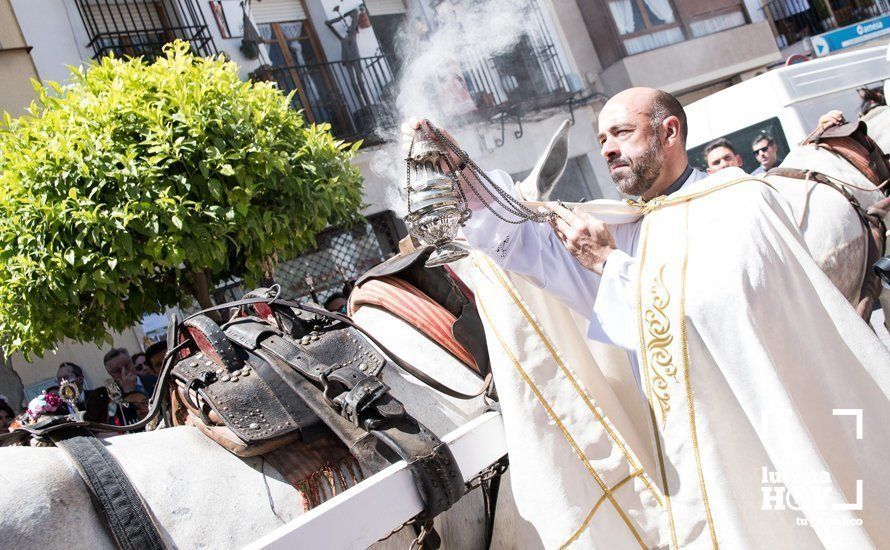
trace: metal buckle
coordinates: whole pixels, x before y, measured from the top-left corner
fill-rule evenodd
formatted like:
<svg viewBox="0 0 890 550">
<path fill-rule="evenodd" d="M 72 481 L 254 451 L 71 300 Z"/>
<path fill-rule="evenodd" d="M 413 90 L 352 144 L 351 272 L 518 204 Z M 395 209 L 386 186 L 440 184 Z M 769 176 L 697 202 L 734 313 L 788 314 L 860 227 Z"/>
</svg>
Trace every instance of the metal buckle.
<svg viewBox="0 0 890 550">
<path fill-rule="evenodd" d="M 390 388 L 385 384 L 375 377 L 367 376 L 358 381 L 349 391 L 340 394 L 333 399 L 340 407 L 340 411 L 342 416 L 351 422 L 358 428 L 361 423 L 361 415 L 365 411 L 376 401 L 388 392 Z"/>
</svg>

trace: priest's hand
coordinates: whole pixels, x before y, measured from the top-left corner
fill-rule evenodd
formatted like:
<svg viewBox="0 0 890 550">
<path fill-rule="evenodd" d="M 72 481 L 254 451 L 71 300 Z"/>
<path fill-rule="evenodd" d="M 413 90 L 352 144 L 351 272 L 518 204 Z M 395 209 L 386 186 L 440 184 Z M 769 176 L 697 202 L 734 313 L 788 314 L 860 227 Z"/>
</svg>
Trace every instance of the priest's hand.
<svg viewBox="0 0 890 550">
<path fill-rule="evenodd" d="M 595 218 L 569 210 L 558 205 L 553 208 L 557 215 L 550 223 L 557 236 L 567 249 L 578 261 L 581 265 L 597 274 L 602 275 L 607 256 L 616 249 L 615 241 L 605 224 Z"/>
<path fill-rule="evenodd" d="M 470 168 L 466 166 L 458 155 L 435 137 L 431 130 L 428 119 L 413 117 L 401 126 L 401 138 L 403 154 L 407 157 L 412 141 L 419 139 L 426 139 L 434 141 L 438 144 L 440 150 L 445 152 L 448 160 L 440 162 L 440 169 L 447 174 L 452 173 L 452 167 L 457 173 L 457 181 L 467 201 L 468 208 L 473 211 L 485 209 L 485 204 L 493 201 L 492 195 L 479 180 Z M 441 128 L 437 128 L 454 146 L 459 148 L 457 142 L 450 133 Z M 422 130 L 418 136 L 417 130 Z"/>
</svg>

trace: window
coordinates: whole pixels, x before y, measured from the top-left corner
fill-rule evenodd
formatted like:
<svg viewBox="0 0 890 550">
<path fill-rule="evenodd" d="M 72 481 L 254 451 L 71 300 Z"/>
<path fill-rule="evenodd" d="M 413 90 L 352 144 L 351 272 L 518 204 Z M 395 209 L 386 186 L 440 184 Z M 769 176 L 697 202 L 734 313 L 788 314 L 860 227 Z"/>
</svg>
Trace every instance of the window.
<svg viewBox="0 0 890 550">
<path fill-rule="evenodd" d="M 766 133 L 773 138 L 778 147 L 778 155 L 780 159 L 785 157 L 789 151 L 789 146 L 778 117 L 774 117 L 723 136 L 715 136 L 714 140 L 723 137 L 730 141 L 736 150 L 742 157 L 744 161 L 743 170 L 749 173 L 756 169 L 759 165 L 752 152 L 752 140 L 761 133 Z M 687 150 L 690 164 L 704 171 L 706 167 L 703 155 L 704 150 L 711 141 Z"/>
<path fill-rule="evenodd" d="M 671 6 L 669 0 L 608 0 L 608 6 L 628 56 L 683 41 L 684 37 Z"/>
<path fill-rule="evenodd" d="M 700 19 L 689 24 L 690 31 L 693 37 L 700 37 L 715 33 L 732 28 L 744 25 L 746 21 L 743 11 L 738 10 L 728 12 L 714 15 Z"/>
<path fill-rule="evenodd" d="M 90 39 L 89 45 L 94 51 L 96 58 L 113 53 L 119 56 L 145 56 L 150 59 L 159 54 L 163 45 L 176 39 L 188 40 L 198 55 L 209 55 L 216 52 L 203 13 L 193 0 L 77 0 L 76 4 Z"/>
<path fill-rule="evenodd" d="M 296 21 L 258 24 L 258 29 L 269 50 L 269 58 L 272 65 L 279 70 L 275 72 L 279 86 L 285 93 L 296 90 L 295 98 L 310 122 L 336 122 L 340 113 L 336 112 L 339 106 L 328 66 L 324 62 L 308 21 Z"/>
<path fill-rule="evenodd" d="M 266 23 L 258 25 L 258 29 L 265 43 L 269 45 L 269 56 L 272 65 L 277 67 L 315 64 L 322 61 L 317 53 L 306 20 L 280 23 Z"/>
</svg>

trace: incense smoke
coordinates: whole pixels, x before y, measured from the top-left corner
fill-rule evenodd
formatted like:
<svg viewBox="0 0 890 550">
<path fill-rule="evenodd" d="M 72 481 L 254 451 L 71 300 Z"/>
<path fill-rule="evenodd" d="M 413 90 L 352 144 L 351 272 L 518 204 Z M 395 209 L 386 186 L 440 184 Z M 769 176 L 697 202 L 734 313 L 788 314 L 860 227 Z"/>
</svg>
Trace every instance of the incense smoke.
<svg viewBox="0 0 890 550">
<path fill-rule="evenodd" d="M 436 13 L 415 9 L 399 35 L 398 50 L 402 63 L 395 101 L 397 124 L 401 125 L 411 117 L 425 117 L 459 137 L 459 130 L 471 123 L 476 106 L 463 79 L 462 65 L 479 63 L 510 50 L 526 32 L 532 0 L 485 0 L 470 2 L 441 2 Z M 391 143 L 375 153 L 371 161 L 371 169 L 375 174 L 392 182 L 387 188 L 387 206 L 399 216 L 407 214 L 403 190 L 405 174 L 404 158 L 399 131 L 383 132 Z M 478 145 L 465 137 L 459 145 L 472 155 Z"/>
</svg>

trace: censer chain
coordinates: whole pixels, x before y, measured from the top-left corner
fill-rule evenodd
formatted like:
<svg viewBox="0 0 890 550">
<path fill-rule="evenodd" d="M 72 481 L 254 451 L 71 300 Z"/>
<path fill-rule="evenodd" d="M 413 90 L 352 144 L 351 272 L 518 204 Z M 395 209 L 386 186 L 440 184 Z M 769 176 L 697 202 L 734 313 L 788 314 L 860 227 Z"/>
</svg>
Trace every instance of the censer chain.
<svg viewBox="0 0 890 550">
<path fill-rule="evenodd" d="M 466 152 L 459 148 L 436 127 L 427 120 L 430 130 L 438 142 L 443 144 L 460 160 L 462 165 L 469 168 L 477 180 L 485 187 L 494 203 L 511 215 L 515 216 L 518 220 L 507 219 L 492 208 L 492 204 L 474 184 L 471 179 L 466 177 L 453 164 L 447 154 L 442 156 L 454 178 L 463 177 L 473 193 L 487 209 L 499 219 L 510 224 L 519 224 L 529 221 L 540 223 L 549 221 L 557 215 L 553 212 L 541 213 L 531 210 L 510 194 L 492 181 L 488 176 L 469 156 Z M 464 204 L 467 204 L 467 199 L 461 186 L 457 185 L 458 191 Z M 413 140 L 409 152 L 409 159 L 413 148 Z"/>
</svg>

